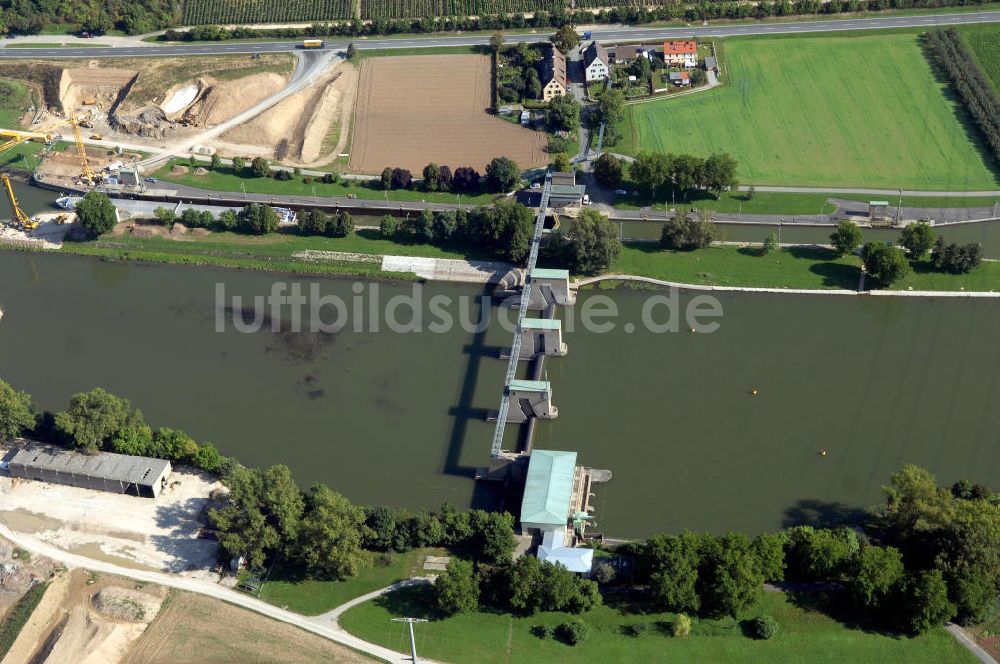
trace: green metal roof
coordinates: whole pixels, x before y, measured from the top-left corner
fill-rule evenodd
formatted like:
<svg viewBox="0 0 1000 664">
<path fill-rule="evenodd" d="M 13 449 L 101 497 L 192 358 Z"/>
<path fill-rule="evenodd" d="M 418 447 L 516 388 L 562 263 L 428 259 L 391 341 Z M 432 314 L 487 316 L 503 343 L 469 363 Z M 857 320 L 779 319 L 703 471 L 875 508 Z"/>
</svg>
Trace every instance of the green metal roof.
<svg viewBox="0 0 1000 664">
<path fill-rule="evenodd" d="M 557 330 L 561 329 L 561 319 L 548 319 L 524 318 L 521 324 L 523 328 L 532 329 L 536 329 Z"/>
<path fill-rule="evenodd" d="M 535 268 L 531 270 L 530 275 L 532 278 L 555 279 L 568 279 L 569 275 L 568 270 L 562 269 Z"/>
<path fill-rule="evenodd" d="M 545 392 L 549 387 L 549 381 L 543 381 L 515 379 L 510 381 L 510 389 L 525 392 Z"/>
<path fill-rule="evenodd" d="M 522 501 L 520 519 L 522 523 L 544 524 L 556 526 L 565 526 L 568 520 L 577 456 L 577 452 L 539 450 L 535 448 L 530 455 L 526 483 Z"/>
</svg>

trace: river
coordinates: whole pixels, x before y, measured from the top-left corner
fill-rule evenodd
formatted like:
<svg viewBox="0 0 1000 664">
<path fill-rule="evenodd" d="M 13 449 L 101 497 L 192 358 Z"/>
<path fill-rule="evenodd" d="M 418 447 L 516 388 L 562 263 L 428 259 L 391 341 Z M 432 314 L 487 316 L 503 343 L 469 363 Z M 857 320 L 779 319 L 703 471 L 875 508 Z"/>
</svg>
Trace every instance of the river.
<svg viewBox="0 0 1000 664">
<path fill-rule="evenodd" d="M 906 461 L 927 466 L 945 483 L 964 477 L 990 484 L 1000 473 L 1000 410 L 994 406 L 1000 396 L 1000 308 L 994 300 L 716 294 L 724 311 L 720 329 L 712 334 L 626 332 L 627 322 L 638 324 L 651 291 L 584 291 L 576 308 L 559 313 L 576 324 L 565 336 L 570 355 L 546 363 L 560 417 L 538 425 L 536 447 L 578 450 L 581 464 L 613 470 L 612 482 L 596 488 L 597 529 L 614 536 L 642 536 L 658 530 L 773 530 L 792 523 L 841 518 L 880 501 L 880 486 Z M 498 404 L 505 364 L 495 357 L 511 336 L 495 321 L 481 334 L 455 327 L 443 333 L 342 330 L 332 334 L 293 332 L 286 310 L 278 332 L 239 333 L 231 320 L 217 333 L 217 284 L 224 284 L 228 297 L 266 295 L 282 275 L 179 266 L 116 264 L 82 257 L 0 252 L 0 376 L 33 396 L 41 409 L 60 410 L 72 393 L 99 385 L 132 400 L 152 425 L 178 427 L 251 465 L 288 464 L 302 485 L 323 481 L 360 503 L 434 508 L 442 502 L 478 505 L 489 498 L 471 479 L 476 467 L 486 465 L 492 428 L 482 417 Z M 609 298 L 621 313 L 609 333 L 585 332 L 577 319 L 585 305 L 596 298 Z M 430 320 L 429 297 L 475 300 L 482 293 L 466 285 L 425 284 L 422 314 Z M 349 280 L 299 278 L 298 282 L 353 303 L 355 285 Z M 412 292 L 412 284 L 357 284 L 365 298 L 377 287 L 381 302 Z M 21 195 L 27 209 L 39 210 L 47 198 L 29 204 L 32 188 Z"/>
<path fill-rule="evenodd" d="M 825 517 L 874 504 L 888 475 L 906 461 L 928 466 L 947 482 L 963 477 L 991 483 L 1000 471 L 998 448 L 1000 377 L 1000 309 L 993 300 L 722 295 L 721 330 L 711 334 L 624 332 L 624 321 L 636 321 L 649 292 L 617 291 L 610 293 L 622 314 L 615 331 L 603 335 L 577 329 L 566 335 L 570 355 L 546 363 L 560 417 L 539 425 L 536 446 L 578 450 L 581 463 L 615 472 L 596 497 L 599 530 L 616 536 L 641 536 L 656 530 L 763 530 L 806 519 L 812 511 Z M 153 425 L 178 427 L 253 466 L 286 462 L 303 485 L 322 480 L 358 502 L 433 508 L 446 499 L 462 506 L 476 500 L 472 471 L 487 462 L 491 430 L 481 416 L 496 407 L 505 364 L 494 357 L 510 335 L 495 323 L 479 335 L 457 327 L 444 334 L 340 331 L 335 334 L 298 333 L 285 331 L 216 332 L 216 284 L 224 283 L 228 295 L 266 295 L 280 275 L 179 266 L 111 264 L 89 258 L 0 252 L 0 376 L 31 394 L 42 409 L 62 409 L 73 392 L 99 385 L 131 399 Z M 303 280 L 347 301 L 355 295 L 350 280 Z M 463 285 L 425 285 L 424 296 L 475 297 L 479 292 Z M 381 284 L 381 300 L 411 292 L 411 284 Z M 576 309 L 608 292 L 584 292 Z"/>
</svg>

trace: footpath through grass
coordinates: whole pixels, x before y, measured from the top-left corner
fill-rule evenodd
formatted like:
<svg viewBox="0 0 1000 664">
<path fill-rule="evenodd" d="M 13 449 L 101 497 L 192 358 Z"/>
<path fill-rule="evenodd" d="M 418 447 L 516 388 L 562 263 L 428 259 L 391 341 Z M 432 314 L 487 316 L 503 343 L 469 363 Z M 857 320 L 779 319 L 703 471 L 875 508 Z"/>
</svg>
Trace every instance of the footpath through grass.
<svg viewBox="0 0 1000 664">
<path fill-rule="evenodd" d="M 605 662 L 624 664 L 654 662 L 710 662 L 714 664 L 757 664 L 763 662 L 790 662 L 816 664 L 843 664 L 848 662 L 894 664 L 973 664 L 977 660 L 940 627 L 918 638 L 893 637 L 846 626 L 821 613 L 797 606 L 793 599 L 781 593 L 766 593 L 747 617 L 768 613 L 780 622 L 779 634 L 767 642 L 745 637 L 740 620 L 695 620 L 691 635 L 683 639 L 668 636 L 672 613 L 659 612 L 635 613 L 632 606 L 604 606 L 580 616 L 550 612 L 531 617 L 517 617 L 505 614 L 478 612 L 418 625 L 418 647 L 421 655 L 441 661 L 482 664 L 543 663 L 570 661 Z M 353 608 L 344 614 L 339 623 L 356 636 L 403 652 L 409 647 L 404 625 L 390 621 L 397 616 L 428 617 L 429 589 L 419 587 L 400 591 Z M 590 639 L 575 648 L 552 639 L 541 639 L 530 633 L 533 625 L 554 625 L 579 618 L 591 628 Z M 639 637 L 623 635 L 622 626 L 645 622 L 649 628 Z"/>
<path fill-rule="evenodd" d="M 422 568 L 424 557 L 428 555 L 440 556 L 448 554 L 444 549 L 416 549 L 405 553 L 380 554 L 368 551 L 364 552 L 367 566 L 355 576 L 342 581 L 325 581 L 302 578 L 295 570 L 280 568 L 273 570 L 267 583 L 262 587 L 260 598 L 272 604 L 309 616 L 317 615 L 331 610 L 354 598 L 391 585 L 398 581 L 425 574 Z"/>
<path fill-rule="evenodd" d="M 271 177 L 256 177 L 250 174 L 249 167 L 241 174 L 237 174 L 231 166 L 223 166 L 215 170 L 209 169 L 205 175 L 194 175 L 188 161 L 172 160 L 153 175 L 161 181 L 190 186 L 208 190 L 242 193 L 272 194 L 278 196 L 289 196 L 346 197 L 352 194 L 360 199 L 377 200 L 404 201 L 421 201 L 449 203 L 490 204 L 497 198 L 493 194 L 459 195 L 453 193 L 427 192 L 411 190 L 394 190 L 387 192 L 370 188 L 363 181 L 341 179 L 335 184 L 327 184 L 317 177 L 307 184 L 300 175 L 284 182 Z M 187 167 L 189 172 L 172 174 L 170 169 L 176 165 Z M 198 165 L 207 168 L 207 163 Z"/>
<path fill-rule="evenodd" d="M 730 84 L 688 97 L 628 106 L 623 129 L 623 144 L 614 149 L 631 154 L 644 150 L 683 152 L 706 156 L 715 152 L 729 152 L 739 161 L 738 178 L 745 183 L 789 185 L 965 190 L 998 188 L 998 180 L 978 142 L 978 135 L 957 100 L 950 99 L 933 73 L 920 47 L 918 34 L 912 32 L 763 39 L 725 39 Z"/>
</svg>

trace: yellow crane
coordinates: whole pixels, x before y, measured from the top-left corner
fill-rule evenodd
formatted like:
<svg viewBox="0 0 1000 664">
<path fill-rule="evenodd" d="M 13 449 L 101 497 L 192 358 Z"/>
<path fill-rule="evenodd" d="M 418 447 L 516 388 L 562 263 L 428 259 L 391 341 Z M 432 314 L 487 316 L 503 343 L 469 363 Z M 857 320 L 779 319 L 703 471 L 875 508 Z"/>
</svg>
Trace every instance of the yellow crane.
<svg viewBox="0 0 1000 664">
<path fill-rule="evenodd" d="M 90 167 L 83 140 L 80 129 L 80 123 L 79 119 L 71 117 L 70 121 L 72 125 L 74 133 L 75 141 L 81 160 L 82 168 L 82 179 L 89 184 L 97 182 L 97 176 Z"/>
<path fill-rule="evenodd" d="M 9 177 L 5 174 L 0 174 L 8 200 L 14 213 L 15 223 L 26 230 L 37 228 L 38 223 L 25 213 L 20 206 L 12 187 Z M 51 142 L 51 137 L 47 135 L 33 132 L 22 132 L 0 131 L 0 154 L 34 138 L 41 138 Z"/>
</svg>

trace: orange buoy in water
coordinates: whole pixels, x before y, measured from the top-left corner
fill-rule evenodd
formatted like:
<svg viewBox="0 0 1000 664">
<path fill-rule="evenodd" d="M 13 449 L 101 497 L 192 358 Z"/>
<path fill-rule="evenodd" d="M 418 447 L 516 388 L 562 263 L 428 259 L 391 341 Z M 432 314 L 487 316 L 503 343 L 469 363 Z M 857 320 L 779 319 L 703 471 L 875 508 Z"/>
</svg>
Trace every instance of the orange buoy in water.
<svg viewBox="0 0 1000 664">
<path fill-rule="evenodd" d="M 689 328 L 689 330 L 691 333 L 695 333 L 696 331 L 695 326 L 694 328 L 693 326 Z"/>
<path fill-rule="evenodd" d="M 827 454 L 828 452 L 826 448 L 821 448 L 819 454 L 824 457 L 828 455 Z"/>
<path fill-rule="evenodd" d="M 753 396 L 757 396 L 758 394 L 758 390 L 757 388 L 753 388 L 751 391 L 751 395 Z"/>
</svg>

